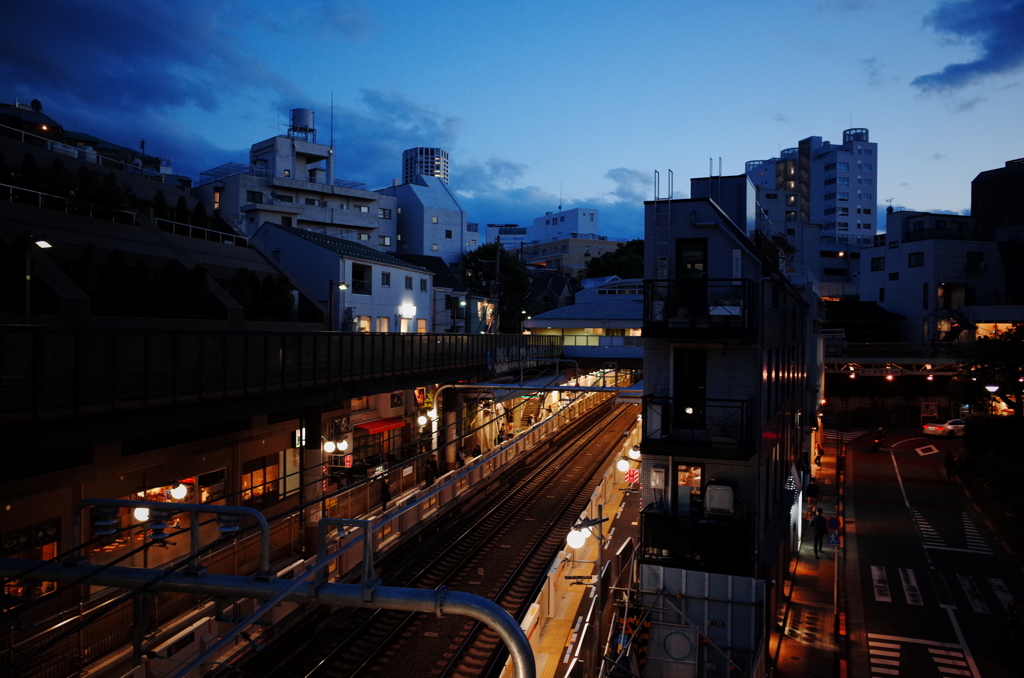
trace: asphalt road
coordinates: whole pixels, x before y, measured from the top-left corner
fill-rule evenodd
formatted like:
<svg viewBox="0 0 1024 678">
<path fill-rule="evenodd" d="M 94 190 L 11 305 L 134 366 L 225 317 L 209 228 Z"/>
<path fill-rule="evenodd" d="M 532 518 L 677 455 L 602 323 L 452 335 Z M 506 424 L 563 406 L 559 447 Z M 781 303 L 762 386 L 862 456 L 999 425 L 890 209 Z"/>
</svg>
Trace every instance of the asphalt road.
<svg viewBox="0 0 1024 678">
<path fill-rule="evenodd" d="M 847 619 L 851 641 L 849 675 L 853 678 L 900 676 L 908 677 L 967 676 L 990 678 L 1024 675 L 1024 646 L 1011 647 L 1004 608 L 1012 597 L 1024 598 L 1020 561 L 1006 552 L 984 518 L 956 482 L 947 481 L 942 470 L 945 451 L 960 452 L 962 440 L 927 438 L 914 431 L 886 432 L 883 451 L 871 454 L 869 434 L 848 444 L 846 489 L 846 567 Z"/>
</svg>

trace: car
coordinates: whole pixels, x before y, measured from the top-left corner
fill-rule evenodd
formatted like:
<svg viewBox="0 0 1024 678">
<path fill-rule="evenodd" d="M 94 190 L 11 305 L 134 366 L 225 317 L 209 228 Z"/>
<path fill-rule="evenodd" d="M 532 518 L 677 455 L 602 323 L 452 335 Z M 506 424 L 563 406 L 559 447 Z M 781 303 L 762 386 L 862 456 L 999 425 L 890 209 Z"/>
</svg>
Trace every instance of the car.
<svg viewBox="0 0 1024 678">
<path fill-rule="evenodd" d="M 923 435 L 930 435 L 947 437 L 964 436 L 965 421 L 960 418 L 941 422 L 931 422 L 923 426 Z"/>
</svg>

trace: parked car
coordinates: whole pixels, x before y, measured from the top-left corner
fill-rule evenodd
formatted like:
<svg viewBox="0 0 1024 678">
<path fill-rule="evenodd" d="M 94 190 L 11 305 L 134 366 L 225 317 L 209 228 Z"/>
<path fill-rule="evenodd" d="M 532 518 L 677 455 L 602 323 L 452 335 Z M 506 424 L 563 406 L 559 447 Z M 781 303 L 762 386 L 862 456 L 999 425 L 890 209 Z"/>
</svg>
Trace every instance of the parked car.
<svg viewBox="0 0 1024 678">
<path fill-rule="evenodd" d="M 954 419 L 942 422 L 931 422 L 923 426 L 923 434 L 946 437 L 960 436 L 964 435 L 965 421 L 961 419 Z"/>
</svg>

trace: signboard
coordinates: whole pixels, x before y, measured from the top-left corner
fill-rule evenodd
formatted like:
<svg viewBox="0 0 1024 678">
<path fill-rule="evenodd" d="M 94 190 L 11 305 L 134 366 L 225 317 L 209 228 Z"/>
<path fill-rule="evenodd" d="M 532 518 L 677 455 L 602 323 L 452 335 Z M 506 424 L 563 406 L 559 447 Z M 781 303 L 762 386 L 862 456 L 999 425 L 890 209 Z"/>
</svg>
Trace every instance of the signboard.
<svg viewBox="0 0 1024 678">
<path fill-rule="evenodd" d="M 899 369 L 883 368 L 885 369 L 859 369 L 855 371 L 858 376 L 899 376 L 904 372 Z"/>
<path fill-rule="evenodd" d="M 625 471 L 625 482 L 630 483 L 638 483 L 640 479 L 639 477 L 640 471 L 639 469 L 632 468 Z"/>
<path fill-rule="evenodd" d="M 840 542 L 836 532 L 832 532 L 825 543 L 830 546 L 839 546 Z"/>
<path fill-rule="evenodd" d="M 827 525 L 828 529 L 833 530 L 838 530 L 840 526 L 840 520 L 836 517 L 832 517 L 827 520 Z"/>
</svg>

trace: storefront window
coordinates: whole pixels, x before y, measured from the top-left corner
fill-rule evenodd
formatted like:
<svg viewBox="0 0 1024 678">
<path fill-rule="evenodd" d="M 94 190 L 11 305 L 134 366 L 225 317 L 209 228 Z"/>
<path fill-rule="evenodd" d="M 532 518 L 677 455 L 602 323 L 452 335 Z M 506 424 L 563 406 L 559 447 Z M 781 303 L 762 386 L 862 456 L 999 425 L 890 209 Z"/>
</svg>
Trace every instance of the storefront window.
<svg viewBox="0 0 1024 678">
<path fill-rule="evenodd" d="M 702 469 L 698 466 L 679 464 L 676 468 L 676 486 L 675 507 L 677 515 L 690 515 L 698 512 L 702 504 L 701 483 Z"/>
<path fill-rule="evenodd" d="M 60 531 L 60 518 L 56 517 L 39 523 L 3 533 L 0 537 L 2 545 L 1 555 L 6 558 L 20 558 L 36 560 L 53 560 L 58 554 Z M 21 603 L 55 592 L 58 586 L 53 582 L 32 582 L 13 579 L 5 581 L 3 590 L 5 597 L 4 610 L 16 608 Z"/>
</svg>

